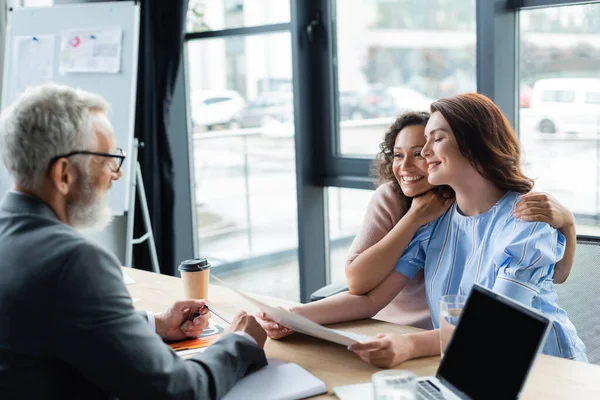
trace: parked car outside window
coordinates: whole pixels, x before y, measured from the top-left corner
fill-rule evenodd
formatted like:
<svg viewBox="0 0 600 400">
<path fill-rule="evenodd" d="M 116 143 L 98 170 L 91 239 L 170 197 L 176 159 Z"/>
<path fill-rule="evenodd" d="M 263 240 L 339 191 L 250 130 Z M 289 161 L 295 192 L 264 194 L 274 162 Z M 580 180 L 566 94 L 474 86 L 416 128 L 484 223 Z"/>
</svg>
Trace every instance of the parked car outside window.
<svg viewBox="0 0 600 400">
<path fill-rule="evenodd" d="M 555 134 L 559 133 L 570 134 L 579 134 L 589 136 L 595 136 L 600 134 L 600 78 L 555 78 L 553 79 L 542 79 L 534 82 L 530 104 L 530 109 L 534 118 L 534 126 L 541 134 Z"/>
<path fill-rule="evenodd" d="M 195 126 L 200 126 L 207 130 L 212 130 L 215 126 L 222 125 L 229 128 L 234 119 L 234 117 L 245 105 L 245 101 L 237 91 L 223 90 L 225 91 L 203 91 L 192 93 L 191 98 L 191 109 L 192 119 Z"/>
</svg>

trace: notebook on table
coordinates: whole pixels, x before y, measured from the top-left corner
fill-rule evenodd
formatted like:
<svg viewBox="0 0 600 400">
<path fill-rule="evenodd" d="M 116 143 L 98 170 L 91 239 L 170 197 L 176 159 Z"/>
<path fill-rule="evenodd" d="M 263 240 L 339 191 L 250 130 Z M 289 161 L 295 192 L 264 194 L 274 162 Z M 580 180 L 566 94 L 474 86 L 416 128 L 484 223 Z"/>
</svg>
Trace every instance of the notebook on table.
<svg viewBox="0 0 600 400">
<path fill-rule="evenodd" d="M 296 400 L 319 395 L 328 392 L 325 383 L 311 374 L 303 368 L 296 364 L 292 363 L 285 363 L 272 360 L 269 360 L 269 365 L 241 379 L 221 400 Z"/>
<path fill-rule="evenodd" d="M 287 363 L 269 358 L 267 366 L 243 378 L 224 396 L 222 400 L 294 400 L 319 395 L 327 392 L 325 383 L 314 376 L 297 364 Z M 195 354 L 204 351 L 224 335 L 224 328 L 217 323 L 211 323 L 198 338 L 169 343 L 169 346 L 185 359 Z"/>
</svg>

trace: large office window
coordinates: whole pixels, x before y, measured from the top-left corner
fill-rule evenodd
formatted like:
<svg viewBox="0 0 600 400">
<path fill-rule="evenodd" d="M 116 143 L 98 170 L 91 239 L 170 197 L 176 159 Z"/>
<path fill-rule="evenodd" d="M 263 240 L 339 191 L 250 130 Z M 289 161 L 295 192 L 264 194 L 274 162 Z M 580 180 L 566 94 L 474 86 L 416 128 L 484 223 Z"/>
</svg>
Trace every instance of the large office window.
<svg viewBox="0 0 600 400">
<path fill-rule="evenodd" d="M 578 218 L 578 233 L 598 234 L 600 230 L 596 221 L 600 213 L 600 4 L 589 4 L 526 10 L 520 11 L 519 74 L 519 131 L 525 154 L 524 165 L 526 173 L 536 180 L 535 189 L 551 193 L 570 208 Z"/>
<path fill-rule="evenodd" d="M 187 32 L 193 32 L 212 31 L 253 26 L 259 26 L 268 24 L 285 23 L 290 21 L 290 5 L 289 1 L 273 0 L 190 0 L 188 9 L 187 20 Z"/>
<path fill-rule="evenodd" d="M 363 221 L 363 217 L 373 193 L 371 190 L 339 188 L 331 186 L 328 190 L 329 239 L 330 247 L 330 277 L 331 283 L 341 283 L 346 281 L 344 268 L 349 255 L 350 247 Z"/>
<path fill-rule="evenodd" d="M 476 90 L 475 56 L 476 46 L 475 0 L 337 0 L 335 12 L 336 25 L 337 69 L 339 137 L 337 152 L 345 156 L 373 156 L 378 150 L 378 146 L 385 130 L 397 115 L 407 110 L 428 110 L 432 101 L 440 97 Z"/>
<path fill-rule="evenodd" d="M 188 14 L 188 30 L 196 32 L 222 30 L 224 36 L 192 37 L 187 40 L 188 107 L 193 133 L 193 169 L 199 254 L 214 263 L 213 272 L 237 288 L 293 300 L 299 300 L 297 215 L 291 41 L 289 30 L 275 27 L 271 33 L 233 35 L 226 29 L 290 21 L 289 3 L 278 1 L 223 1 L 191 2 Z"/>
</svg>

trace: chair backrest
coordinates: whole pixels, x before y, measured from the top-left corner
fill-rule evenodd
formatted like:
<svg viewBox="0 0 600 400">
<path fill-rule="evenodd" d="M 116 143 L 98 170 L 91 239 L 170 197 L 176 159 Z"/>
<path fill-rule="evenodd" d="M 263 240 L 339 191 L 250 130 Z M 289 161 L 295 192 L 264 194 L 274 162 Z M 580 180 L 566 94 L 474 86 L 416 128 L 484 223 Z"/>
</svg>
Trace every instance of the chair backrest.
<svg viewBox="0 0 600 400">
<path fill-rule="evenodd" d="M 344 281 L 343 283 L 331 284 L 323 287 L 319 289 L 312 293 L 310 297 L 310 301 L 317 301 L 334 295 L 349 290 L 347 285 Z"/>
<path fill-rule="evenodd" d="M 576 327 L 578 335 L 586 345 L 589 363 L 600 365 L 600 238 L 578 235 L 576 253 L 574 263 L 568 279 L 565 283 L 555 285 L 559 298 L 558 303 L 567 313 L 569 318 Z"/>
</svg>

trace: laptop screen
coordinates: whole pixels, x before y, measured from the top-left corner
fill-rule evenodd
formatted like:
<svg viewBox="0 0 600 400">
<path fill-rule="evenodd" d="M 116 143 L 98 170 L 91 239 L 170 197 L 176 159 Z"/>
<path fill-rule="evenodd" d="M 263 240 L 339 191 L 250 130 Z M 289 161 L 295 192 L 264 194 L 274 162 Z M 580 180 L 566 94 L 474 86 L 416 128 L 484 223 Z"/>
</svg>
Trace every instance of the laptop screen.
<svg viewBox="0 0 600 400">
<path fill-rule="evenodd" d="M 488 290 L 475 285 L 462 312 L 460 321 L 454 332 L 436 376 L 472 399 L 517 399 L 532 363 L 536 356 L 540 342 L 544 340 L 549 323 L 548 319 Z"/>
</svg>

